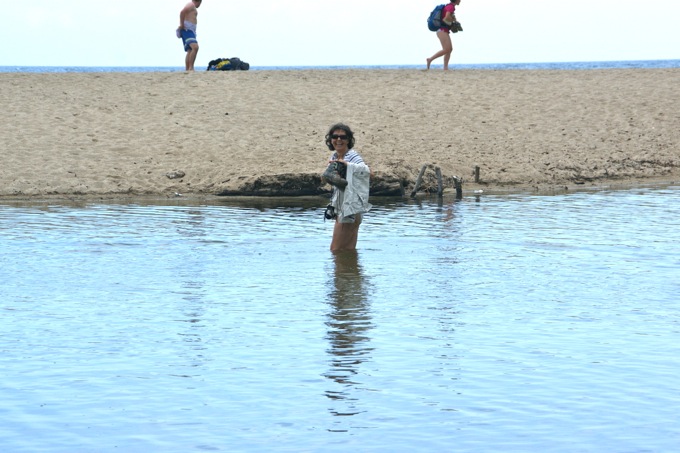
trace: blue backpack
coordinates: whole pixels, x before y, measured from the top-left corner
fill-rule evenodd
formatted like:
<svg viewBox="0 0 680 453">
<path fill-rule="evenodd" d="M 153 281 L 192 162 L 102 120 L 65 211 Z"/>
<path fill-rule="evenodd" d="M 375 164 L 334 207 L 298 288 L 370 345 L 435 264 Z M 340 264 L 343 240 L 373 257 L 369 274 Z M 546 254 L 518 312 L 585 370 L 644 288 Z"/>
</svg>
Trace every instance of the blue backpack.
<svg viewBox="0 0 680 453">
<path fill-rule="evenodd" d="M 429 30 L 432 31 L 437 31 L 441 28 L 446 26 L 442 21 L 442 13 L 443 9 L 447 4 L 441 4 L 436 6 L 429 16 L 427 21 Z"/>
</svg>

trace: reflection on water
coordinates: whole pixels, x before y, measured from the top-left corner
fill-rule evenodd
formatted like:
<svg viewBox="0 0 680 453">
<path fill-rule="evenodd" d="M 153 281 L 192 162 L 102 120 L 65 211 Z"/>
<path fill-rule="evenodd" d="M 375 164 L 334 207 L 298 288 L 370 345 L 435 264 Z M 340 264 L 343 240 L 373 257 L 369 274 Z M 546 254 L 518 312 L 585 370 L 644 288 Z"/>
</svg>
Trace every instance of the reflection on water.
<svg viewBox="0 0 680 453">
<path fill-rule="evenodd" d="M 678 385 L 680 346 L 680 187 L 663 187 L 541 196 L 488 194 L 454 199 L 378 199 L 362 225 L 358 252 L 329 253 L 333 223 L 323 222 L 323 200 L 223 200 L 199 205 L 180 200 L 162 203 L 64 205 L 0 203 L 0 376 L 2 452 L 225 451 L 390 451 L 527 452 L 675 451 L 680 440 Z"/>
<path fill-rule="evenodd" d="M 355 387 L 362 384 L 359 380 L 360 367 L 363 362 L 370 359 L 370 343 L 369 332 L 372 327 L 367 298 L 367 282 L 362 272 L 357 251 L 341 251 L 333 255 L 333 270 L 329 298 L 330 311 L 327 322 L 331 370 L 325 373 L 326 377 L 337 383 L 339 388 L 327 391 L 326 396 L 338 404 L 345 403 L 343 407 L 332 406 L 330 410 L 333 415 L 342 416 L 354 415 L 359 412 L 357 400 L 352 394 Z"/>
<path fill-rule="evenodd" d="M 205 340 L 202 334 L 206 327 L 205 321 L 206 311 L 206 298 L 208 291 L 206 277 L 206 260 L 193 249 L 188 248 L 174 263 L 172 272 L 176 275 L 177 287 L 174 291 L 178 297 L 179 306 L 173 307 L 180 316 L 177 320 L 177 335 L 183 345 L 178 354 L 184 363 L 184 374 L 171 374 L 169 375 L 186 378 L 200 377 L 202 372 L 200 368 L 209 358 L 205 356 L 206 347 L 204 344 Z M 201 208 L 188 208 L 182 216 L 170 216 L 170 224 L 176 232 L 178 240 L 199 241 L 205 239 L 208 234 L 208 228 L 206 215 Z"/>
</svg>

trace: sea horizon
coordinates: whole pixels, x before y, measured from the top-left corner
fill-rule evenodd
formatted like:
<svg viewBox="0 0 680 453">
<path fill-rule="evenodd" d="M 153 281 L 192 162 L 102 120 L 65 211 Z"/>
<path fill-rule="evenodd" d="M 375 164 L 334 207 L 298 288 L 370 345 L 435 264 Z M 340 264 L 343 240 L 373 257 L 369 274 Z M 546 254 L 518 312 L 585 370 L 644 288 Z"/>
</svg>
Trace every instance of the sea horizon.
<svg viewBox="0 0 680 453">
<path fill-rule="evenodd" d="M 676 68 L 680 67 L 680 59 L 673 59 L 669 60 L 623 60 L 601 61 L 549 62 L 490 63 L 458 64 L 449 65 L 455 70 L 586 70 L 609 69 L 643 69 Z M 180 66 L 40 66 L 18 65 L 5 65 L 0 67 L 0 73 L 59 73 L 82 72 L 183 72 L 184 68 Z M 250 63 L 250 70 L 261 71 L 274 70 L 344 70 L 348 69 L 387 70 L 421 69 L 426 65 L 422 64 L 366 65 L 339 65 L 335 66 L 321 65 L 260 66 Z M 433 65 L 434 69 L 442 65 Z"/>
</svg>

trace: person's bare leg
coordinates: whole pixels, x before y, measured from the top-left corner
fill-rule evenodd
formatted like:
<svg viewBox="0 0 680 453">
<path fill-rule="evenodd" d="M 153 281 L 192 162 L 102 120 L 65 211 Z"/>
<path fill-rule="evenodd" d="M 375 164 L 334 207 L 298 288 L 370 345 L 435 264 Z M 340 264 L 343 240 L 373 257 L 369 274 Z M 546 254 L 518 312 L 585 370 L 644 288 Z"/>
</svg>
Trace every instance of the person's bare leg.
<svg viewBox="0 0 680 453">
<path fill-rule="evenodd" d="M 448 68 L 448 60 L 452 51 L 452 45 L 450 37 L 448 33 L 443 31 L 438 31 L 437 36 L 439 39 L 443 49 L 439 51 L 426 60 L 427 62 L 427 69 L 429 70 L 432 62 L 441 56 L 445 56 L 445 70 L 449 69 Z"/>
<path fill-rule="evenodd" d="M 195 44 L 195 43 L 190 45 L 190 50 L 187 52 L 185 60 L 186 71 L 193 71 L 194 69 L 194 65 L 197 55 L 199 48 L 198 44 Z"/>
<path fill-rule="evenodd" d="M 434 57 L 431 57 L 426 59 L 427 64 L 427 68 L 425 69 L 429 70 L 431 65 L 432 60 L 433 62 Z"/>
<path fill-rule="evenodd" d="M 444 65 L 443 69 L 445 70 L 449 70 L 449 61 L 451 56 L 451 52 L 449 52 L 444 55 Z"/>
<path fill-rule="evenodd" d="M 330 248 L 331 251 L 350 250 L 355 250 L 358 239 L 358 233 L 361 222 L 361 214 L 357 214 L 355 217 L 356 219 L 354 223 L 341 223 L 336 220 L 334 227 L 333 236 Z"/>
<path fill-rule="evenodd" d="M 438 33 L 438 37 L 439 37 L 442 45 L 442 49 L 444 58 L 444 65 L 443 69 L 448 70 L 449 61 L 451 56 L 452 50 L 452 43 L 451 38 L 449 34 L 444 32 L 440 32 L 442 33 Z"/>
</svg>

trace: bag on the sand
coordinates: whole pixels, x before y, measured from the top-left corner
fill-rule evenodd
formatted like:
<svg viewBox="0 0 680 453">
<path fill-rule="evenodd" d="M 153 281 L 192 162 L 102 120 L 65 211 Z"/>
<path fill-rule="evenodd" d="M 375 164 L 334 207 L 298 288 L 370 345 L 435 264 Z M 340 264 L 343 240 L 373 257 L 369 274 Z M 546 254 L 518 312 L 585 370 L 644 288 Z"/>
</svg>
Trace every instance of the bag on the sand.
<svg viewBox="0 0 680 453">
<path fill-rule="evenodd" d="M 221 71 L 244 70 L 249 70 L 249 64 L 243 61 L 236 57 L 228 58 L 220 58 L 210 61 L 206 70 L 209 71 Z"/>
</svg>

